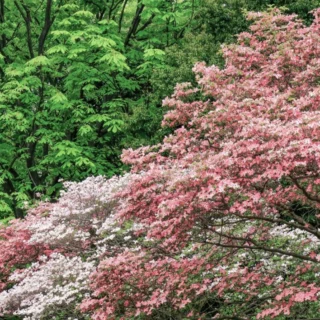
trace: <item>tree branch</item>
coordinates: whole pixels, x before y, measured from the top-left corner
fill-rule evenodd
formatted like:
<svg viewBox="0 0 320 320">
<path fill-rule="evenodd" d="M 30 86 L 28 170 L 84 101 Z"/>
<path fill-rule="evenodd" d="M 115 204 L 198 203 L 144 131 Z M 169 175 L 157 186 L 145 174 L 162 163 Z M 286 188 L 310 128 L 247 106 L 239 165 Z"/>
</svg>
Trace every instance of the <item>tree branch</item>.
<svg viewBox="0 0 320 320">
<path fill-rule="evenodd" d="M 41 33 L 39 37 L 39 41 L 38 52 L 39 55 L 43 55 L 44 51 L 44 47 L 45 41 L 51 26 L 54 21 L 55 17 L 51 20 L 52 1 L 53 0 L 47 0 L 46 8 L 45 19 L 44 25 Z"/>
<path fill-rule="evenodd" d="M 141 20 L 141 14 L 145 6 L 143 4 L 139 6 L 138 5 L 136 12 L 136 13 L 133 19 L 129 30 L 125 40 L 124 44 L 125 48 L 129 43 L 129 42 L 133 35 L 135 35 L 138 27 Z"/>
<path fill-rule="evenodd" d="M 292 176 L 291 175 L 289 176 L 298 189 L 302 191 L 302 192 L 306 197 L 308 199 L 312 201 L 314 201 L 320 203 L 320 198 L 310 195 L 303 186 L 301 186 L 298 180 Z"/>
<path fill-rule="evenodd" d="M 4 0 L 0 0 L 0 24 L 4 23 L 5 21 L 5 11 Z M 4 34 L 3 33 L 2 38 L 0 42 L 0 48 L 3 49 L 6 45 L 6 35 Z"/>
<path fill-rule="evenodd" d="M 29 8 L 26 5 L 22 4 L 25 14 L 22 9 L 16 0 L 13 2 L 20 13 L 25 22 L 26 26 L 27 34 L 27 41 L 30 57 L 30 58 L 34 58 L 34 54 L 33 50 L 31 32 L 31 21 L 32 21 Z"/>
<path fill-rule="evenodd" d="M 152 14 L 149 18 L 144 24 L 144 25 L 139 28 L 136 33 L 138 33 L 142 31 L 152 23 L 153 19 L 156 15 L 153 13 Z"/>
<path fill-rule="evenodd" d="M 118 30 L 119 34 L 121 32 L 122 24 L 122 22 L 124 14 L 125 8 L 127 4 L 128 0 L 125 0 L 123 4 L 123 5 L 120 16 L 119 20 L 119 24 L 117 25 L 119 25 Z"/>
<path fill-rule="evenodd" d="M 231 240 L 235 240 L 239 241 L 250 242 L 254 244 L 252 245 L 247 245 L 225 244 L 220 242 L 213 242 L 205 240 L 204 243 L 209 244 L 215 245 L 220 247 L 229 248 L 247 249 L 254 250 L 261 250 L 266 252 L 270 252 L 287 256 L 289 256 L 302 260 L 309 261 L 317 263 L 319 263 L 319 261 L 308 256 L 301 255 L 296 253 L 279 249 L 271 248 L 257 244 L 253 239 L 236 237 L 230 236 L 220 232 L 216 231 L 213 232 L 215 233 L 222 237 L 227 238 Z"/>
</svg>

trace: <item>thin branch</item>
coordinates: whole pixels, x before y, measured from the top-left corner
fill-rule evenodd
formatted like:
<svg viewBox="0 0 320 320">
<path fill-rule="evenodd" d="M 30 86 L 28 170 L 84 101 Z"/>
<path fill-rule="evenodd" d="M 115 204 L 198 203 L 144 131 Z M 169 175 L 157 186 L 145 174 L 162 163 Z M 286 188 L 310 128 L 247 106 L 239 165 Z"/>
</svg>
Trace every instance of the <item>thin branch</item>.
<svg viewBox="0 0 320 320">
<path fill-rule="evenodd" d="M 302 185 L 300 185 L 299 181 L 294 177 L 290 175 L 289 176 L 298 189 L 302 191 L 302 192 L 306 197 L 308 199 L 312 201 L 314 201 L 320 203 L 320 198 L 310 195 Z"/>
<path fill-rule="evenodd" d="M 287 256 L 290 256 L 301 260 L 310 261 L 315 263 L 319 263 L 319 261 L 308 256 L 301 255 L 296 253 L 279 249 L 269 248 L 264 246 L 258 245 L 241 245 L 225 244 L 218 242 L 213 242 L 205 240 L 204 243 L 209 244 L 211 244 L 219 247 L 230 248 L 246 249 L 255 250 L 261 250 L 266 252 L 270 252 Z M 221 233 L 220 235 L 227 238 L 248 242 L 252 242 L 252 239 L 240 238 L 236 237 L 232 237 Z M 214 232 L 218 234 L 220 233 L 216 232 Z"/>
<path fill-rule="evenodd" d="M 34 54 L 33 49 L 31 31 L 31 21 L 32 21 L 29 8 L 24 4 L 22 4 L 23 8 L 25 12 L 24 12 L 16 0 L 13 2 L 20 13 L 25 22 L 26 26 L 27 34 L 27 41 L 30 57 L 30 58 L 34 58 Z"/>
<path fill-rule="evenodd" d="M 282 224 L 286 224 L 288 226 L 296 228 L 302 230 L 306 231 L 314 235 L 318 238 L 320 239 L 320 232 L 319 232 L 314 228 L 316 230 L 312 230 L 304 225 L 302 225 L 286 221 L 286 220 L 276 218 L 276 219 L 269 218 L 265 217 L 257 216 L 243 216 L 239 214 L 233 214 L 236 216 L 244 219 L 253 220 L 260 220 L 269 222 L 277 224 L 278 223 Z"/>
<path fill-rule="evenodd" d="M 142 31 L 152 23 L 153 19 L 156 15 L 153 13 L 152 14 L 149 18 L 144 24 L 144 25 L 139 28 L 136 33 L 138 34 L 138 33 Z"/>
<path fill-rule="evenodd" d="M 127 4 L 128 0 L 125 0 L 123 4 L 123 5 L 120 16 L 119 21 L 119 26 L 118 31 L 120 34 L 122 26 L 122 22 L 124 14 L 125 8 Z"/>
</svg>

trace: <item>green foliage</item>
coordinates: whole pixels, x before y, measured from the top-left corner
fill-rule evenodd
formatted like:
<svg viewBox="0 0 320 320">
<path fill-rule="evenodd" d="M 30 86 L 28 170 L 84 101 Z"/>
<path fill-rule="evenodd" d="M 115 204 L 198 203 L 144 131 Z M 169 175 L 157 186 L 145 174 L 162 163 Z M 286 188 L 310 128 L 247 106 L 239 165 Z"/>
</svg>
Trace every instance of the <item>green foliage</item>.
<svg viewBox="0 0 320 320">
<path fill-rule="evenodd" d="M 121 150 L 125 147 L 152 143 L 157 140 L 156 135 L 162 115 L 157 103 L 149 99 L 151 90 L 150 81 L 154 69 L 164 67 L 165 48 L 178 41 L 180 35 L 193 19 L 197 1 L 170 2 L 162 0 L 99 2 L 83 0 L 55 1 L 51 0 L 40 2 L 35 0 L 11 1 L 0 0 L 0 143 L 0 217 L 8 216 L 14 211 L 15 216 L 21 216 L 24 203 L 37 197 L 52 198 L 56 197 L 62 185 L 60 180 L 81 180 L 90 175 L 102 174 L 110 176 L 121 172 L 124 168 L 119 159 Z"/>
<path fill-rule="evenodd" d="M 266 10 L 268 6 L 272 6 L 281 7 L 285 9 L 287 13 L 291 14 L 292 13 L 298 14 L 300 18 L 302 18 L 309 25 L 313 19 L 312 10 L 320 6 L 320 0 L 262 0 L 258 1 L 250 0 L 248 3 L 248 10 Z"/>
</svg>

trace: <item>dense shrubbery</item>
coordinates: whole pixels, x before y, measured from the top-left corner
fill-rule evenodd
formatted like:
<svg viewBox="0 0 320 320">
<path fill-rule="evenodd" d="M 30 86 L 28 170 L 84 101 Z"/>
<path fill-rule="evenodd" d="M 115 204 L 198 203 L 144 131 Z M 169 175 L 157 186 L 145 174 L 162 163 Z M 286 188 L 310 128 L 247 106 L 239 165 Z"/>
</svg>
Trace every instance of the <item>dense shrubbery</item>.
<svg viewBox="0 0 320 320">
<path fill-rule="evenodd" d="M 187 83 L 177 85 L 173 96 L 164 100 L 164 105 L 172 109 L 165 116 L 163 124 L 175 130 L 158 145 L 123 152 L 123 161 L 132 166 L 132 172 L 120 178 L 89 178 L 81 183 L 67 183 L 67 189 L 57 203 L 42 203 L 30 210 L 25 220 L 16 221 L 1 229 L 0 275 L 1 279 L 0 309 L 3 315 L 19 315 L 27 319 L 132 319 L 308 319 L 320 316 L 320 265 L 319 197 L 320 173 L 320 113 L 319 109 L 320 95 L 319 83 L 320 73 L 320 10 L 316 10 L 314 23 L 308 28 L 294 15 L 282 15 L 277 9 L 266 13 L 251 13 L 248 17 L 254 21 L 250 32 L 240 33 L 237 43 L 223 48 L 226 63 L 224 69 L 199 63 L 194 67 L 198 86 Z"/>
</svg>

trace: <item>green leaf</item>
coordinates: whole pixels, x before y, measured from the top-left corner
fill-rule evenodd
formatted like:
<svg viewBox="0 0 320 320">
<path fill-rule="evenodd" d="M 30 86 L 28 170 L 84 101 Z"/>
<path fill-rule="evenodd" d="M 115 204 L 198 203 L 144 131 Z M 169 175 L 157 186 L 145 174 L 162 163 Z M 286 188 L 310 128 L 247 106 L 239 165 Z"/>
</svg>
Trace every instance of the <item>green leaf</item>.
<svg viewBox="0 0 320 320">
<path fill-rule="evenodd" d="M 79 9 L 79 6 L 75 4 L 69 3 L 70 4 L 66 4 L 61 6 L 59 11 L 68 10 L 68 11 L 77 10 Z"/>
<path fill-rule="evenodd" d="M 87 158 L 83 157 L 78 157 L 75 162 L 76 166 L 84 166 L 93 168 L 95 167 L 94 163 Z"/>
<path fill-rule="evenodd" d="M 91 126 L 89 125 L 84 125 L 82 126 L 81 126 L 78 132 L 80 136 L 84 136 L 88 134 L 89 133 L 93 132 L 93 130 Z"/>
<path fill-rule="evenodd" d="M 59 104 L 60 103 L 64 103 L 68 102 L 68 98 L 61 92 L 56 92 L 56 94 L 52 96 L 50 100 L 55 103 Z"/>
<path fill-rule="evenodd" d="M 37 67 L 42 66 L 49 66 L 51 65 L 51 61 L 46 56 L 40 55 L 30 60 L 25 64 L 28 66 L 33 66 Z"/>
<path fill-rule="evenodd" d="M 69 31 L 65 30 L 53 30 L 51 33 L 52 37 L 53 35 L 53 39 L 63 38 L 62 39 L 68 38 L 72 35 L 71 34 Z"/>
<path fill-rule="evenodd" d="M 111 50 L 110 52 L 106 54 L 101 58 L 100 57 L 99 62 L 103 63 L 107 63 L 110 67 L 115 68 L 118 70 L 122 71 L 126 69 L 126 70 L 130 70 L 129 66 L 126 63 L 126 57 L 119 52 L 115 50 Z"/>
<path fill-rule="evenodd" d="M 76 12 L 72 15 L 76 17 L 89 18 L 89 19 L 94 17 L 94 14 L 92 12 L 84 10 L 81 10 Z"/>
<path fill-rule="evenodd" d="M 165 55 L 165 51 L 158 49 L 146 49 L 144 52 L 144 57 L 145 59 L 152 58 L 163 59 L 163 58 Z"/>
<path fill-rule="evenodd" d="M 85 53 L 88 51 L 86 48 L 76 48 L 71 50 L 70 50 L 68 55 L 67 57 L 68 59 L 72 59 L 77 57 L 80 55 L 78 54 Z"/>
<path fill-rule="evenodd" d="M 114 133 L 116 133 L 122 130 L 124 125 L 124 121 L 119 119 L 112 119 L 104 124 L 104 127 L 107 127 L 108 131 Z"/>
<path fill-rule="evenodd" d="M 47 51 L 48 56 L 49 55 L 57 53 L 60 53 L 65 54 L 67 51 L 67 47 L 65 45 L 59 44 L 59 45 L 52 47 Z"/>
<path fill-rule="evenodd" d="M 100 48 L 108 49 L 112 48 L 116 46 L 116 42 L 113 40 L 112 39 L 100 36 L 95 36 L 91 38 L 90 45 L 91 47 Z"/>
</svg>

